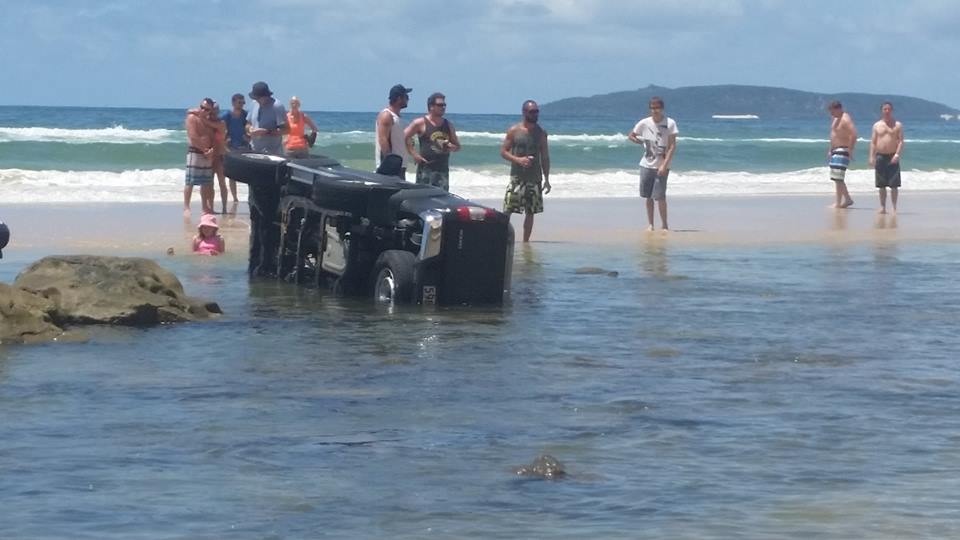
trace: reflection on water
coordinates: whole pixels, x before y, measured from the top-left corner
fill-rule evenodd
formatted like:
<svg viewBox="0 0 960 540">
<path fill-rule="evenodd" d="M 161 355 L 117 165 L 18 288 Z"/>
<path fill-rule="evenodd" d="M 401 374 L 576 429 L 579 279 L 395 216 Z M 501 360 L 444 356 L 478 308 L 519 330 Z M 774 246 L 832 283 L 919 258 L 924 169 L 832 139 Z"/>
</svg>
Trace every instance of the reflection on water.
<svg viewBox="0 0 960 540">
<path fill-rule="evenodd" d="M 848 223 L 851 210 L 847 209 L 832 209 L 831 214 L 830 229 L 834 231 L 846 231 L 848 228 Z"/>
<path fill-rule="evenodd" d="M 641 243 L 641 267 L 644 272 L 658 278 L 664 278 L 668 277 L 669 271 L 667 243 L 666 239 L 649 236 Z"/>
<path fill-rule="evenodd" d="M 874 220 L 874 228 L 879 230 L 888 229 L 896 229 L 898 226 L 898 219 L 896 214 L 886 214 L 876 213 Z"/>
</svg>

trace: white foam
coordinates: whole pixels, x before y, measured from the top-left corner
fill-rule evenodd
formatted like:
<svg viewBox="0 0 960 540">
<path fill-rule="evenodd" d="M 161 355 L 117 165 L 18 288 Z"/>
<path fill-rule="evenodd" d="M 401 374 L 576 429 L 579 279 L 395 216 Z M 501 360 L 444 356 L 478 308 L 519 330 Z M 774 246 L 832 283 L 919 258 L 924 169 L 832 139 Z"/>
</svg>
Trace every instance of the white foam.
<svg viewBox="0 0 960 540">
<path fill-rule="evenodd" d="M 183 168 L 115 172 L 99 171 L 34 171 L 15 169 L 0 170 L 0 201 L 5 203 L 66 202 L 173 202 L 182 200 Z M 714 172 L 704 171 L 672 171 L 669 180 L 669 194 L 677 195 L 832 194 L 834 188 L 826 166 L 783 173 Z M 607 170 L 595 172 L 561 172 L 550 175 L 553 191 L 548 197 L 563 198 L 636 197 L 638 190 L 638 171 Z M 459 195 L 474 199 L 501 199 L 509 179 L 505 168 L 482 170 L 452 169 L 451 174 L 451 188 Z M 903 171 L 904 189 L 908 191 L 960 191 L 960 169 L 933 171 Z M 874 172 L 869 169 L 854 169 L 847 172 L 847 184 L 852 192 L 874 192 Z M 245 195 L 247 186 L 239 184 L 241 192 Z"/>
<path fill-rule="evenodd" d="M 120 125 L 108 128 L 92 129 L 74 129 L 39 127 L 0 127 L 0 142 L 17 142 L 22 141 L 45 142 L 53 142 L 77 144 L 101 143 L 122 144 L 156 144 L 174 142 L 186 142 L 185 130 L 153 129 L 143 130 L 127 129 Z"/>
<path fill-rule="evenodd" d="M 120 172 L 96 171 L 72 171 L 4 169 L 0 171 L 0 201 L 5 203 L 72 202 L 163 202 L 182 201 L 185 171 L 181 169 L 128 170 Z M 238 190 L 246 193 L 245 185 L 238 183 Z"/>
<path fill-rule="evenodd" d="M 744 172 L 672 171 L 668 183 L 670 195 L 751 195 L 774 194 L 831 194 L 834 189 L 827 166 L 783 173 L 767 173 L 759 174 Z M 633 197 L 638 195 L 639 177 L 638 171 L 608 170 L 609 171 L 557 173 L 551 175 L 552 192 L 547 197 L 566 198 Z M 469 198 L 502 198 L 507 182 L 506 171 L 475 171 L 456 169 L 451 171 L 451 187 L 456 193 Z M 916 191 L 960 190 L 960 171 L 953 170 L 935 171 L 903 171 L 904 189 Z M 874 170 L 848 170 L 846 182 L 852 192 L 872 192 L 874 188 Z"/>
<path fill-rule="evenodd" d="M 41 127 L 0 127 L 0 142 L 52 142 L 72 144 L 107 143 L 114 144 L 143 144 L 186 143 L 186 134 L 185 130 L 155 129 L 137 130 L 120 125 L 107 128 L 87 129 L 76 129 Z M 760 138 L 729 138 L 681 136 L 677 138 L 682 142 L 728 143 L 818 144 L 826 144 L 829 140 L 820 138 L 774 137 Z M 597 144 L 612 148 L 630 144 L 626 133 L 602 134 L 554 134 L 549 136 L 551 142 L 562 144 Z M 322 144 L 371 143 L 374 136 L 373 131 L 357 130 L 342 132 L 328 132 L 321 130 L 318 139 Z M 504 132 L 471 131 L 457 131 L 462 141 L 484 144 L 494 143 L 499 144 L 504 138 Z M 960 144 L 960 139 L 905 139 L 908 144 Z M 859 138 L 860 142 L 869 142 L 868 138 Z"/>
</svg>

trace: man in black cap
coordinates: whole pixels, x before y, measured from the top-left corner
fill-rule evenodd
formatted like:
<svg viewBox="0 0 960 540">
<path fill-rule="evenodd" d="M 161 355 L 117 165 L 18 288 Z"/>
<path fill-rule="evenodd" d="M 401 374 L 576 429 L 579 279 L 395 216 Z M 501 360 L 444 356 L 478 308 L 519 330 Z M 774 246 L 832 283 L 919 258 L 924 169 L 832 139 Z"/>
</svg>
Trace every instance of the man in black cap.
<svg viewBox="0 0 960 540">
<path fill-rule="evenodd" d="M 278 155 L 283 155 L 282 136 L 288 132 L 287 117 L 284 107 L 274 99 L 267 83 L 261 81 L 254 83 L 249 96 L 254 102 L 248 114 L 248 127 L 252 148 L 256 152 Z"/>
<path fill-rule="evenodd" d="M 408 106 L 409 94 L 413 90 L 398 83 L 389 90 L 389 105 L 378 114 L 376 121 L 376 140 L 375 161 L 378 169 L 383 159 L 391 154 L 400 156 L 402 163 L 398 176 L 404 180 L 407 165 L 410 161 L 404 136 L 405 124 L 400 117 L 400 111 Z"/>
</svg>

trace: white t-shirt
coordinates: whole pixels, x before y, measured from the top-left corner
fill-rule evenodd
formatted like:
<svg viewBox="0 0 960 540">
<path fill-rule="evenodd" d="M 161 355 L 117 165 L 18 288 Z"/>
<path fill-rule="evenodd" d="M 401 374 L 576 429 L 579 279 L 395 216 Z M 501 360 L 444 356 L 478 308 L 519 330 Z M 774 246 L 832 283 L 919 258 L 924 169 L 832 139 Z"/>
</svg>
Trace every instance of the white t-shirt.
<svg viewBox="0 0 960 540">
<path fill-rule="evenodd" d="M 676 123 L 672 118 L 664 117 L 659 124 L 655 123 L 652 117 L 648 117 L 639 121 L 634 127 L 632 131 L 640 139 L 644 142 L 645 152 L 639 163 L 640 167 L 651 168 L 655 169 L 660 167 L 663 162 L 666 153 L 670 135 L 675 135 L 679 133 Z"/>
</svg>

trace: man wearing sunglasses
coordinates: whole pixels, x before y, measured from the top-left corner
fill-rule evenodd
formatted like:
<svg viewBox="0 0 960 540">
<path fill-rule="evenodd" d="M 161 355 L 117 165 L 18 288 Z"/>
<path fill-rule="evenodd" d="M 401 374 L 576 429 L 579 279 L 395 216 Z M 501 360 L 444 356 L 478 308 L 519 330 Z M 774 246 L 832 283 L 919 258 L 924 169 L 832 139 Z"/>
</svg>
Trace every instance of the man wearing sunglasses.
<svg viewBox="0 0 960 540">
<path fill-rule="evenodd" d="M 640 196 L 645 199 L 648 222 L 648 231 L 654 231 L 654 200 L 657 204 L 663 230 L 668 230 L 666 191 L 670 167 L 675 152 L 678 130 L 675 120 L 664 115 L 664 101 L 659 97 L 652 97 L 649 101 L 650 116 L 639 121 L 628 135 L 630 141 L 644 146 L 644 153 L 639 164 L 640 168 Z"/>
<path fill-rule="evenodd" d="M 429 184 L 449 191 L 449 153 L 459 151 L 460 145 L 456 132 L 451 122 L 444 117 L 446 110 L 445 96 L 441 93 L 433 93 L 427 98 L 428 114 L 415 120 L 404 130 L 404 137 L 408 153 L 417 164 L 416 183 L 421 184 Z M 413 136 L 417 136 L 419 143 L 419 153 L 413 146 Z"/>
<path fill-rule="evenodd" d="M 539 124 L 539 106 L 534 100 L 527 100 L 522 107 L 522 121 L 509 128 L 501 147 L 501 157 L 511 164 L 511 177 L 504 201 L 504 213 L 525 213 L 523 225 L 523 242 L 529 242 L 533 226 L 535 214 L 543 212 L 543 195 L 552 191 L 549 180 L 550 166 L 547 133 Z"/>
</svg>

